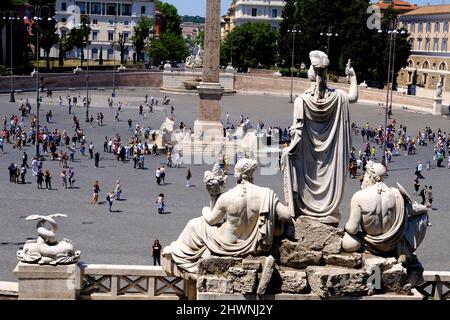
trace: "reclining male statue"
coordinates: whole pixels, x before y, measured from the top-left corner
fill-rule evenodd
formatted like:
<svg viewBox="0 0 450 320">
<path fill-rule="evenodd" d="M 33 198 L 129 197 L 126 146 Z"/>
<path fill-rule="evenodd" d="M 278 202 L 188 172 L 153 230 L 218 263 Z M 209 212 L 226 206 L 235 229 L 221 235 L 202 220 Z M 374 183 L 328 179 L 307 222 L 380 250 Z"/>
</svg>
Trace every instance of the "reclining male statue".
<svg viewBox="0 0 450 320">
<path fill-rule="evenodd" d="M 353 195 L 351 202 L 351 210 L 349 219 L 345 226 L 345 233 L 342 246 L 345 252 L 356 252 L 363 248 L 376 255 L 396 258 L 407 266 L 421 268 L 420 262 L 416 259 L 415 252 L 425 237 L 429 220 L 426 206 L 420 205 L 413 201 L 401 185 L 397 184 L 399 189 L 389 187 L 382 181 L 387 171 L 383 165 L 369 161 L 366 168 L 366 173 L 360 190 Z"/>
<path fill-rule="evenodd" d="M 215 194 L 211 190 L 217 191 L 217 186 L 207 184 L 207 188 L 213 199 L 212 207 L 203 207 L 202 216 L 189 221 L 177 240 L 163 250 L 163 256 L 171 256 L 178 268 L 191 273 L 197 273 L 197 264 L 200 258 L 213 254 L 218 256 L 239 257 L 270 250 L 273 242 L 273 237 L 282 234 L 282 221 L 292 220 L 287 207 L 281 203 L 275 193 L 270 189 L 257 186 L 253 184 L 253 176 L 257 166 L 256 161 L 248 159 L 240 159 L 235 166 L 235 176 L 238 184 L 232 189 L 215 198 Z M 207 179 L 208 174 L 205 174 L 205 183 Z"/>
</svg>

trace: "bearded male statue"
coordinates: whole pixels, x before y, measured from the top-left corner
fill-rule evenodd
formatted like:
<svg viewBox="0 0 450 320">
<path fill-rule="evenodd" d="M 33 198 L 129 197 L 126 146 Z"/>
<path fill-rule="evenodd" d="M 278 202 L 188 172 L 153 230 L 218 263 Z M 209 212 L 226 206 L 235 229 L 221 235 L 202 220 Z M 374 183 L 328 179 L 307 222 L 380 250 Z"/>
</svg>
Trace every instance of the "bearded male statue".
<svg viewBox="0 0 450 320">
<path fill-rule="evenodd" d="M 213 179 L 209 176 L 214 175 L 215 170 L 205 176 L 205 182 L 212 199 L 212 207 L 203 207 L 202 216 L 189 221 L 177 240 L 163 250 L 163 256 L 172 260 L 179 269 L 192 273 L 196 273 L 199 259 L 212 254 L 219 256 L 240 257 L 270 250 L 272 246 L 274 237 L 282 234 L 283 221 L 288 221 L 293 218 L 289 213 L 287 207 L 282 204 L 274 192 L 270 189 L 257 186 L 253 183 L 253 176 L 257 166 L 256 160 L 242 159 L 235 164 L 235 176 L 238 184 L 232 189 L 217 196 L 217 188 L 212 185 L 217 180 L 219 184 L 222 179 Z"/>
</svg>

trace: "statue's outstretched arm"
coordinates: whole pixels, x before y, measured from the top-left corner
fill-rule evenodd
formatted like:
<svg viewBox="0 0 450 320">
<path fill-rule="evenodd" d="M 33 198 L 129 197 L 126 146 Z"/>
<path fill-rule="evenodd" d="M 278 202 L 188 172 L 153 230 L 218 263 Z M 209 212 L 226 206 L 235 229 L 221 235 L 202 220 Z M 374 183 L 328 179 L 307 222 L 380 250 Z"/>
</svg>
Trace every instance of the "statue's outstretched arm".
<svg viewBox="0 0 450 320">
<path fill-rule="evenodd" d="M 358 100 L 359 95 L 359 91 L 356 74 L 353 68 L 349 62 L 346 69 L 346 73 L 349 77 L 350 81 L 350 89 L 348 95 L 350 104 L 351 103 L 356 103 Z"/>
<path fill-rule="evenodd" d="M 215 225 L 221 222 L 224 217 L 226 213 L 226 209 L 221 200 L 220 196 L 212 210 L 210 207 L 204 207 L 202 211 L 202 215 L 206 222 L 210 225 Z"/>
<path fill-rule="evenodd" d="M 358 200 L 354 195 L 351 201 L 351 210 L 349 219 L 345 226 L 345 231 L 350 234 L 352 235 L 356 235 L 359 231 L 360 229 L 362 216 L 360 207 L 358 203 Z"/>
</svg>

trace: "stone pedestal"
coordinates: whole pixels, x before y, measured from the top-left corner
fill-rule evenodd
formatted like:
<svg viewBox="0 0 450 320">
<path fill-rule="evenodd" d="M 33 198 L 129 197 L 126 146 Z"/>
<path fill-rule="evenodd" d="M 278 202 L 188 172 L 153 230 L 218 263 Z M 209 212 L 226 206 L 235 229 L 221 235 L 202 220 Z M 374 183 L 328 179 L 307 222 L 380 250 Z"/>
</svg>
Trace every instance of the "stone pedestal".
<svg viewBox="0 0 450 320">
<path fill-rule="evenodd" d="M 194 125 L 194 133 L 196 137 L 201 137 L 204 139 L 223 139 L 223 126 L 220 121 L 221 115 L 220 101 L 224 90 L 222 86 L 218 83 L 208 83 L 202 82 L 198 87 L 199 95 L 200 99 L 198 111 L 198 118 Z"/>
<path fill-rule="evenodd" d="M 447 114 L 448 110 L 447 111 L 444 105 L 443 107 L 442 100 L 444 100 L 440 97 L 433 97 L 433 115 L 442 115 Z"/>
<path fill-rule="evenodd" d="M 48 265 L 28 264 L 19 262 L 14 271 L 15 276 L 19 279 L 19 300 L 77 300 L 78 291 L 81 287 L 81 273 L 78 264 L 52 266 Z"/>
</svg>

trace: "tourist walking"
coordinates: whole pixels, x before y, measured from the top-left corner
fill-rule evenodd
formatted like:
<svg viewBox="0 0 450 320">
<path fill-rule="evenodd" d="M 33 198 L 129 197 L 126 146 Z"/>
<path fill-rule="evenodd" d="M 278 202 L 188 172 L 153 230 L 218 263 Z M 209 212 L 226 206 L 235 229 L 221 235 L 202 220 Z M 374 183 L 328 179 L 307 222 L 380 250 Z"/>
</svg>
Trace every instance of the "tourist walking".
<svg viewBox="0 0 450 320">
<path fill-rule="evenodd" d="M 96 180 L 93 186 L 93 194 L 91 202 L 92 205 L 98 205 L 99 193 L 100 191 L 99 182 L 97 181 Z"/>
<path fill-rule="evenodd" d="M 424 205 L 425 205 L 426 201 L 427 186 L 424 186 L 424 187 L 420 192 L 419 194 L 421 198 L 421 204 Z"/>
<path fill-rule="evenodd" d="M 153 262 L 155 266 L 157 265 L 161 265 L 160 262 L 161 248 L 162 248 L 160 243 L 158 239 L 156 239 L 153 244 L 152 247 L 152 252 Z"/>
<path fill-rule="evenodd" d="M 114 191 L 115 197 L 118 200 L 122 199 L 121 198 L 122 189 L 121 188 L 120 181 L 118 180 L 117 179 L 116 184 Z"/>
<path fill-rule="evenodd" d="M 186 187 L 190 187 L 190 180 L 192 176 L 190 168 L 188 168 L 186 176 Z"/>
<path fill-rule="evenodd" d="M 156 201 L 158 214 L 164 214 L 165 205 L 164 200 L 164 194 L 160 193 Z"/>
<path fill-rule="evenodd" d="M 417 195 L 415 196 L 419 195 L 420 185 L 419 180 L 416 178 L 414 181 L 414 195 Z"/>
<path fill-rule="evenodd" d="M 95 162 L 95 167 L 97 168 L 99 167 L 99 163 L 100 155 L 97 151 L 95 154 L 95 160 L 94 158 Z"/>
<path fill-rule="evenodd" d="M 165 177 L 166 171 L 165 173 L 165 168 L 163 165 L 160 169 L 160 180 L 163 185 L 165 185 Z"/>
<path fill-rule="evenodd" d="M 92 142 L 92 140 L 89 145 L 89 149 L 90 159 L 94 158 L 93 157 L 94 146 Z"/>
<path fill-rule="evenodd" d="M 51 179 L 52 177 L 49 170 L 47 169 L 44 174 L 45 183 L 46 187 L 47 190 L 51 190 L 52 189 L 51 184 Z"/>
<path fill-rule="evenodd" d="M 106 199 L 109 205 L 109 212 L 112 212 L 112 207 L 114 200 L 114 193 L 107 193 L 106 195 Z"/>
<path fill-rule="evenodd" d="M 37 175 L 37 181 L 38 189 L 43 189 L 42 184 L 44 180 L 44 173 L 41 171 L 43 170 L 39 170 L 38 174 Z"/>
<path fill-rule="evenodd" d="M 156 182 L 159 186 L 161 182 L 161 173 L 160 168 L 157 168 L 155 173 L 156 181 Z"/>
<path fill-rule="evenodd" d="M 67 174 L 66 170 L 63 170 L 60 175 L 62 181 L 63 189 L 67 189 Z"/>
<path fill-rule="evenodd" d="M 427 192 L 427 196 L 428 202 L 427 206 L 428 208 L 432 208 L 433 203 L 433 199 L 432 186 L 429 186 Z"/>
<path fill-rule="evenodd" d="M 75 182 L 74 175 L 75 174 L 74 170 L 69 168 L 67 171 L 67 176 L 69 184 L 69 187 L 72 188 L 73 188 L 74 182 Z"/>
<path fill-rule="evenodd" d="M 25 176 L 27 172 L 25 164 L 22 164 L 20 169 L 21 183 L 24 184 L 25 184 Z"/>
</svg>

